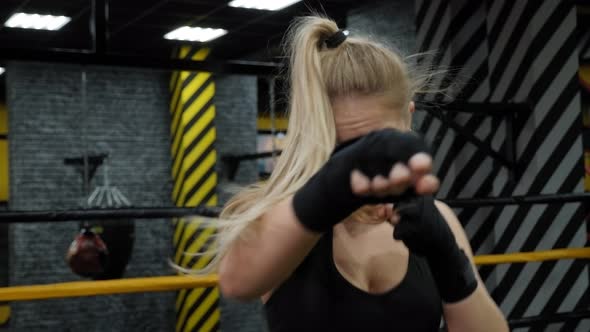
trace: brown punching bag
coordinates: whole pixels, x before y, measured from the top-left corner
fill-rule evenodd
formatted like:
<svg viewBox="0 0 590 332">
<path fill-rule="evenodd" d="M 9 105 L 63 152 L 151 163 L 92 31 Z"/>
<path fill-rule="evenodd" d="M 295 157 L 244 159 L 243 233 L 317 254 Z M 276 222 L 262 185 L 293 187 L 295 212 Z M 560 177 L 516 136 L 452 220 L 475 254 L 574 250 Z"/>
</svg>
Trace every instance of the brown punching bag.
<svg viewBox="0 0 590 332">
<path fill-rule="evenodd" d="M 109 253 L 108 260 L 102 273 L 93 278 L 97 280 L 122 278 L 132 254 L 134 242 L 135 226 L 133 220 L 125 219 L 118 219 L 114 220 L 99 220 L 94 228 L 106 245 Z"/>
<path fill-rule="evenodd" d="M 122 278 L 131 256 L 134 242 L 134 224 L 132 220 L 102 220 L 95 222 L 91 226 L 87 224 L 82 227 L 79 233 L 71 244 L 66 256 L 66 260 L 72 271 L 80 276 L 100 280 Z"/>
<path fill-rule="evenodd" d="M 66 256 L 66 260 L 72 271 L 80 276 L 94 278 L 104 273 L 108 264 L 109 254 L 107 247 L 101 237 L 95 233 L 88 227 L 83 227 L 80 232 L 75 238 L 68 249 Z"/>
</svg>

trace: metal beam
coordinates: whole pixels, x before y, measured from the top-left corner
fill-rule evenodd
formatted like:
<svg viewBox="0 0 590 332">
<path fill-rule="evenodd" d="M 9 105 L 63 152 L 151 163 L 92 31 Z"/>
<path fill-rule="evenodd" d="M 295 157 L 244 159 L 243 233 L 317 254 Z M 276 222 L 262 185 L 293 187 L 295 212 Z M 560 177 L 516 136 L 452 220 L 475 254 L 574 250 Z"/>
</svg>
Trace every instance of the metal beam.
<svg viewBox="0 0 590 332">
<path fill-rule="evenodd" d="M 550 194 L 531 196 L 494 197 L 476 198 L 470 198 L 440 199 L 451 207 L 460 208 L 477 208 L 487 206 L 525 205 L 542 204 L 554 204 L 573 203 L 590 202 L 590 193 L 562 193 L 560 194 Z"/>
<path fill-rule="evenodd" d="M 479 114 L 489 116 L 507 116 L 508 114 L 527 113 L 532 110 L 532 106 L 527 103 L 516 103 L 510 102 L 506 103 L 474 102 L 459 102 L 447 104 L 441 106 L 435 107 L 430 106 L 430 104 L 418 101 L 416 104 L 416 110 L 430 110 L 448 113 L 464 113 L 477 115 Z"/>
<path fill-rule="evenodd" d="M 515 181 L 519 174 L 514 135 L 514 122 L 518 113 L 530 113 L 533 108 L 527 103 L 517 103 L 509 102 L 507 103 L 451 103 L 444 106 L 444 108 L 433 108 L 426 105 L 421 105 L 416 109 L 426 111 L 432 116 L 437 118 L 445 125 L 453 130 L 467 141 L 473 144 L 506 167 L 510 169 L 510 181 Z M 448 116 L 452 113 L 466 113 L 474 115 L 479 115 L 505 118 L 506 122 L 506 140 L 504 154 L 498 152 L 491 147 L 491 145 L 483 141 L 473 134 L 466 128 L 456 123 L 453 119 Z"/>
<path fill-rule="evenodd" d="M 90 18 L 90 29 L 92 36 L 94 53 L 98 54 L 102 54 L 106 53 L 108 45 L 109 34 L 108 29 L 108 0 L 92 0 L 92 14 Z"/>
<path fill-rule="evenodd" d="M 509 173 L 509 181 L 514 184 L 515 184 L 518 178 L 520 178 L 520 168 L 518 164 L 517 156 L 516 151 L 516 139 L 517 135 L 514 131 L 514 125 L 516 114 L 514 113 L 510 113 L 505 116 L 506 124 L 506 133 L 504 150 L 507 160 L 511 163 L 513 167 Z"/>
<path fill-rule="evenodd" d="M 281 149 L 276 151 L 271 151 L 256 153 L 249 154 L 233 155 L 226 155 L 221 158 L 224 161 L 236 161 L 241 162 L 239 161 L 253 160 L 265 158 L 268 158 L 280 155 L 282 153 Z"/>
<path fill-rule="evenodd" d="M 208 71 L 208 72 L 241 75 L 252 75 L 259 76 L 276 75 L 281 67 L 280 63 L 268 62 L 244 61 L 237 60 L 221 61 L 204 60 L 206 61 L 195 61 L 189 60 L 160 58 L 145 56 L 113 54 L 95 54 L 89 51 L 75 50 L 42 50 L 11 48 L 0 48 L 0 60 L 47 62 L 69 63 L 74 64 L 136 67 L 171 70 Z"/>
<path fill-rule="evenodd" d="M 163 207 L 141 208 L 89 209 L 33 211 L 0 211 L 0 224 L 6 223 L 49 222 L 57 222 L 79 220 L 126 219 L 157 219 L 192 216 L 217 217 L 221 211 L 220 207 L 198 206 L 193 208 Z M 533 196 L 496 197 L 461 199 L 440 199 L 451 207 L 459 208 L 464 207 L 474 207 L 516 205 L 547 204 L 555 204 L 585 202 L 590 200 L 590 193 L 566 193 L 562 194 L 552 194 Z"/>
<path fill-rule="evenodd" d="M 131 219 L 156 219 L 194 216 L 217 217 L 221 210 L 217 207 L 211 207 L 200 206 L 193 208 L 181 208 L 171 207 L 149 208 L 128 208 L 106 209 L 57 210 L 55 211 L 8 211 L 0 212 L 0 223 L 12 223 L 17 222 L 21 223 L 36 222 L 58 222 L 80 220 Z"/>
<path fill-rule="evenodd" d="M 505 116 L 509 114 L 522 113 L 530 112 L 532 108 L 528 103 L 515 103 L 511 102 L 505 103 L 478 103 L 470 102 L 468 103 L 452 103 L 444 106 L 444 112 L 455 113 L 484 114 L 490 116 Z"/>
<path fill-rule="evenodd" d="M 243 161 L 274 157 L 279 155 L 283 152 L 281 150 L 272 151 L 266 152 L 249 154 L 235 155 L 226 155 L 221 158 L 227 171 L 227 177 L 230 181 L 234 180 L 241 162 Z"/>
<path fill-rule="evenodd" d="M 162 6 L 171 1 L 169 0 L 161 0 L 145 10 L 141 12 L 135 17 L 131 19 L 125 23 L 119 26 L 112 31 L 112 36 L 116 35 L 117 34 L 128 27 L 144 18 L 160 8 Z"/>
<path fill-rule="evenodd" d="M 445 125 L 454 130 L 458 135 L 462 137 L 467 141 L 475 145 L 479 149 L 484 151 L 488 155 L 508 169 L 512 169 L 514 165 L 504 156 L 491 148 L 491 146 L 485 142 L 484 142 L 463 127 L 452 120 L 447 118 L 447 114 L 442 111 L 436 111 L 428 108 L 424 110 L 434 117 L 438 119 Z"/>
</svg>

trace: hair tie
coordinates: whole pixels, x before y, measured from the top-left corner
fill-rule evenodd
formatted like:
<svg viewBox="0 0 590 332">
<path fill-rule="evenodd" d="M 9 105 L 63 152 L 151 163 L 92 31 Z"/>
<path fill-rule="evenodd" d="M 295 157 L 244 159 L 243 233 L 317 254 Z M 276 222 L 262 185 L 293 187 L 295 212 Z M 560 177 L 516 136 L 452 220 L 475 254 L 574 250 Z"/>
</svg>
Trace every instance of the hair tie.
<svg viewBox="0 0 590 332">
<path fill-rule="evenodd" d="M 335 48 L 342 44 L 346 39 L 348 35 L 344 33 L 344 30 L 339 30 L 331 36 L 326 39 L 325 42 L 326 46 L 331 49 Z"/>
</svg>

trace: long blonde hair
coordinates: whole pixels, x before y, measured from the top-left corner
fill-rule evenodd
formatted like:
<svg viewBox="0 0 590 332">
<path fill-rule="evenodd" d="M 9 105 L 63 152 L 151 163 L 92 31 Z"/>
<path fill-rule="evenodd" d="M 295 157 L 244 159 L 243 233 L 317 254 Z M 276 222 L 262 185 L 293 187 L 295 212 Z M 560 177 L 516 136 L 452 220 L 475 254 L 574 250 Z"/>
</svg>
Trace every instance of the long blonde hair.
<svg viewBox="0 0 590 332">
<path fill-rule="evenodd" d="M 249 186 L 234 196 L 225 206 L 220 216 L 219 231 L 215 257 L 204 271 L 214 270 L 232 242 L 239 237 L 249 236 L 246 230 L 274 205 L 296 192 L 328 159 L 336 144 L 336 132 L 331 100 L 340 96 L 355 94 L 384 96 L 390 107 L 400 112 L 409 118 L 408 106 L 418 86 L 412 79 L 407 66 L 397 53 L 378 43 L 364 38 L 348 38 L 340 45 L 334 48 L 328 48 L 325 44 L 326 39 L 340 30 L 335 22 L 329 19 L 317 16 L 300 17 L 292 24 L 286 36 L 286 50 L 289 57 L 289 125 L 283 150 L 270 177 L 267 181 Z"/>
</svg>

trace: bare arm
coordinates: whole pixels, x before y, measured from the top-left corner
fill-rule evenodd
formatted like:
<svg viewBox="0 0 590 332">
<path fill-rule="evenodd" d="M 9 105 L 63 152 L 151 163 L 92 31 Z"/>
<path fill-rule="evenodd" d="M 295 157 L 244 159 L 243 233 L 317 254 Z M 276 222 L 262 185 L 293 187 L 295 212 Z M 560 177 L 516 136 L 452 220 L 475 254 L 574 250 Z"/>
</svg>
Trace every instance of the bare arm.
<svg viewBox="0 0 590 332">
<path fill-rule="evenodd" d="M 291 202 L 292 197 L 289 197 L 264 214 L 260 219 L 250 225 L 246 232 L 252 232 L 252 236 L 243 237 L 236 239 L 220 263 L 219 273 L 219 285 L 222 292 L 225 296 L 241 300 L 252 300 L 270 292 L 288 278 L 289 276 L 303 260 L 319 239 L 321 235 L 307 230 L 297 219 L 294 213 Z"/>
<path fill-rule="evenodd" d="M 456 239 L 458 244 L 464 251 L 472 263 L 478 279 L 478 287 L 470 296 L 459 302 L 444 305 L 443 309 L 446 322 L 450 332 L 496 332 L 509 331 L 507 323 L 503 315 L 493 300 L 488 293 L 473 263 L 473 254 L 469 242 L 459 221 L 451 209 L 443 203 L 437 202 L 437 207 L 448 223 Z"/>
</svg>

